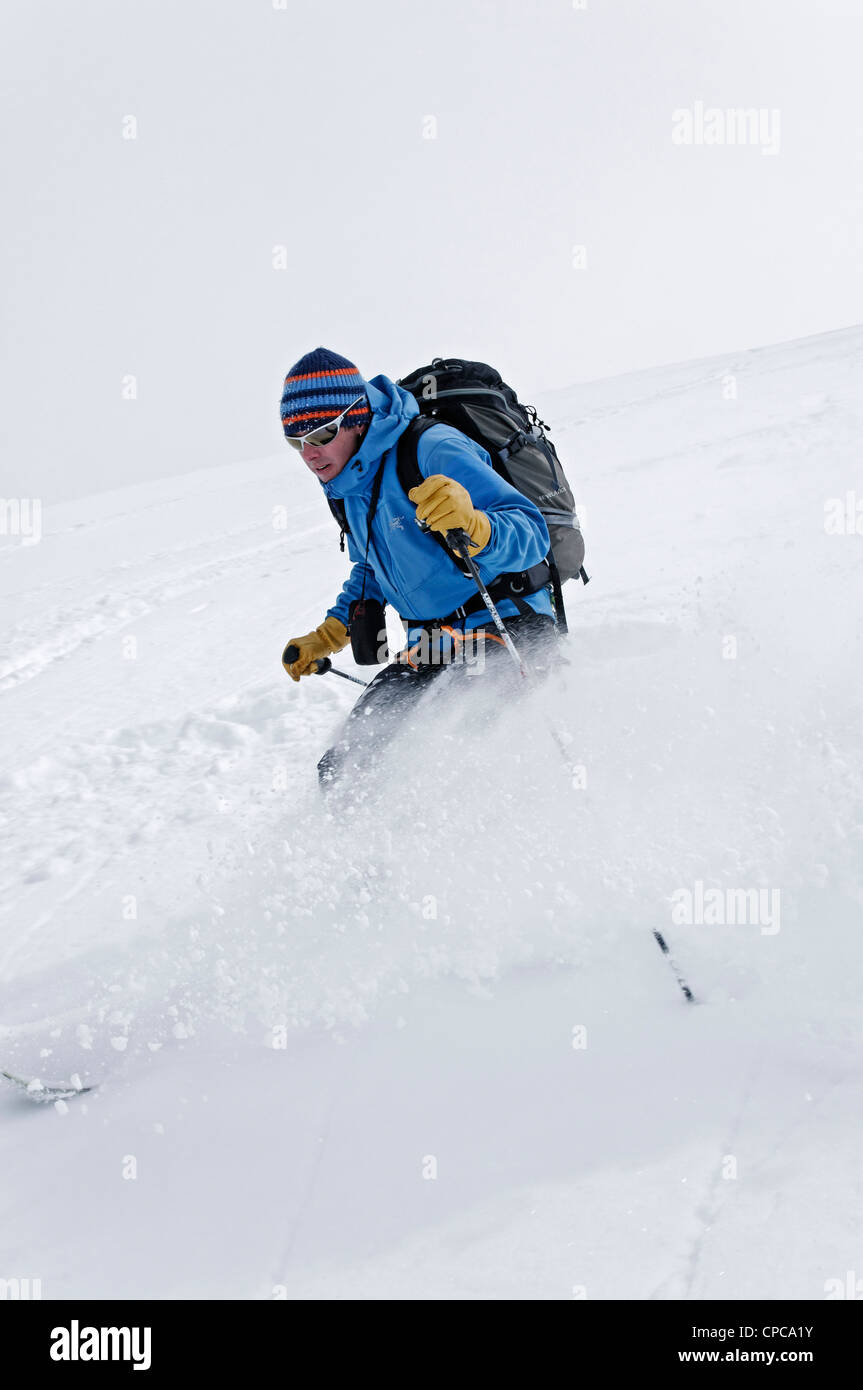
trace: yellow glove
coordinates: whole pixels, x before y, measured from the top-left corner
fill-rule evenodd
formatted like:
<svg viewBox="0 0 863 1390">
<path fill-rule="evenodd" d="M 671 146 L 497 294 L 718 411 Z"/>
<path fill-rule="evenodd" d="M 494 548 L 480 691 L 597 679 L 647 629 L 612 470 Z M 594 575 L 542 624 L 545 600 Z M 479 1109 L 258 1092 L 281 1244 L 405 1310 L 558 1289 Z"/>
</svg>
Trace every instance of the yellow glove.
<svg viewBox="0 0 863 1390">
<path fill-rule="evenodd" d="M 349 640 L 347 627 L 335 616 L 328 616 L 320 626 L 307 635 L 292 638 L 287 645 L 282 660 L 286 671 L 294 681 L 298 681 L 302 675 L 310 673 L 314 662 L 342 650 Z M 290 665 L 284 658 L 291 645 L 299 649 L 299 655 Z"/>
<path fill-rule="evenodd" d="M 474 508 L 470 494 L 460 483 L 444 475 L 432 475 L 420 485 L 410 490 L 408 494 L 411 501 L 417 504 L 417 519 L 427 523 L 432 530 L 443 533 L 455 529 L 465 530 L 470 538 L 470 543 L 476 554 L 487 545 L 491 534 L 491 522 L 485 513 Z"/>
</svg>

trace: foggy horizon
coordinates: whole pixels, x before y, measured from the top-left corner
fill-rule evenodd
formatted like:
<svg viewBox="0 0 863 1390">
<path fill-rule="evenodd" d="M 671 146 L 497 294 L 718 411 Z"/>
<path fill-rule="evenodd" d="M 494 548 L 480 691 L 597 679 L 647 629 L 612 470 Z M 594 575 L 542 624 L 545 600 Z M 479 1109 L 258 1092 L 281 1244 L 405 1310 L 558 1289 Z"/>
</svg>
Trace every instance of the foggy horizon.
<svg viewBox="0 0 863 1390">
<path fill-rule="evenodd" d="M 619 374 L 798 339 L 863 322 L 863 285 L 856 248 L 863 238 L 863 132 L 856 92 L 863 9 L 855 0 L 830 0 L 816 12 L 801 3 L 661 0 L 646 11 L 632 0 L 519 4 L 444 0 L 431 17 L 384 0 L 362 14 L 346 4 L 299 12 L 276 0 L 254 10 L 234 0 L 139 6 L 88 0 L 71 12 L 57 3 L 8 11 L 2 63 L 3 183 L 7 194 L 2 437 L 4 495 L 40 495 L 51 501 L 273 452 L 280 447 L 278 404 L 284 374 L 303 353 L 321 343 L 352 359 L 364 375 L 397 377 L 444 353 L 491 361 L 524 399 Z M 733 112 L 751 116 L 735 130 Z"/>
</svg>

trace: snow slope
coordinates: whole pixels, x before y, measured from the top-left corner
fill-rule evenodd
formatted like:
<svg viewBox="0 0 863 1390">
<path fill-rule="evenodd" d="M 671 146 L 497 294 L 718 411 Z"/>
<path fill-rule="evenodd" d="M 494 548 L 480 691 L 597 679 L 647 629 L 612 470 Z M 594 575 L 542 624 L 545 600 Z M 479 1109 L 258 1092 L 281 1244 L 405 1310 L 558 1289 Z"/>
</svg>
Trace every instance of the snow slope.
<svg viewBox="0 0 863 1390">
<path fill-rule="evenodd" d="M 371 1298 L 815 1298 L 863 1260 L 859 1164 L 863 683 L 863 535 L 828 533 L 824 504 L 863 487 L 860 463 L 863 328 L 579 386 L 537 402 L 583 500 L 591 585 L 567 587 L 572 632 L 564 677 L 484 726 L 482 684 L 469 717 L 423 709 L 382 766 L 374 796 L 334 812 L 320 803 L 313 767 L 356 693 L 334 676 L 289 683 L 278 661 L 286 639 L 317 624 L 340 584 L 345 562 L 315 481 L 291 458 L 273 456 L 45 508 L 40 544 L 0 536 L 0 572 L 8 638 L 0 668 L 5 753 L 0 776 L 0 1061 L 22 1074 L 103 1084 L 66 1105 L 33 1106 L 10 1087 L 0 1092 L 0 1278 L 41 1278 L 44 1296 Z M 683 892 L 727 905 L 750 893 L 744 921 L 674 922 Z M 565 724 L 586 785 L 572 789 L 546 725 Z M 687 1005 L 652 936 L 662 930 L 699 1003 Z"/>
</svg>

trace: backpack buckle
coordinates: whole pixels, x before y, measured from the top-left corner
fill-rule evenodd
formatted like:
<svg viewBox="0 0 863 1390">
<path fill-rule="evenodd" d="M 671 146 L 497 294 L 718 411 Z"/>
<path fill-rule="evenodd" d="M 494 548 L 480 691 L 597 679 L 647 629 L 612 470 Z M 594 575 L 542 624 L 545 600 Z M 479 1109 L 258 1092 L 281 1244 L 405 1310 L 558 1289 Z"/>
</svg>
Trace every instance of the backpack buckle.
<svg viewBox="0 0 863 1390">
<path fill-rule="evenodd" d="M 498 457 L 503 463 L 514 454 L 518 452 L 530 442 L 529 437 L 524 431 L 519 429 L 511 437 L 502 447 L 497 450 Z"/>
</svg>

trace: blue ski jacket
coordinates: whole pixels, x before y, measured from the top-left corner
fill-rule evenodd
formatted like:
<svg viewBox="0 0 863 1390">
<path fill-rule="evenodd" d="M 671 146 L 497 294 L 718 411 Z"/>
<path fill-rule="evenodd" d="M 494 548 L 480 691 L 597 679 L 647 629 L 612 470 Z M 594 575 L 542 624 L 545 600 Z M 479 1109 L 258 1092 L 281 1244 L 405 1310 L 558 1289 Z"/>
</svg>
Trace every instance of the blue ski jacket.
<svg viewBox="0 0 863 1390">
<path fill-rule="evenodd" d="M 366 384 L 372 418 L 362 445 L 337 477 L 321 485 L 328 497 L 342 499 L 350 532 L 346 540 L 353 568 L 334 605 L 327 611 L 348 626 L 350 602 L 363 596 L 391 604 L 407 624 L 407 643 L 414 642 L 409 619 L 427 621 L 448 616 L 478 593 L 473 580 L 463 574 L 442 547 L 415 522 L 415 507 L 398 481 L 396 442 L 420 409 L 414 396 L 381 374 Z M 442 423 L 420 434 L 416 459 L 424 478 L 438 473 L 455 479 L 467 489 L 475 507 L 486 513 L 492 526 L 489 542 L 477 557 L 478 568 L 486 585 L 502 574 L 525 570 L 546 558 L 550 542 L 545 520 L 537 507 L 496 473 L 487 451 L 456 429 Z M 526 597 L 527 604 L 538 613 L 554 615 L 549 594 L 546 588 Z M 367 523 L 373 484 L 380 467 L 384 470 L 370 538 Z M 484 607 L 454 626 L 468 630 L 491 621 Z M 495 604 L 502 617 L 514 616 L 518 610 L 510 599 Z"/>
</svg>

